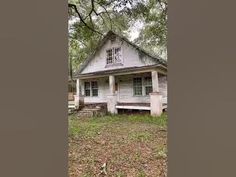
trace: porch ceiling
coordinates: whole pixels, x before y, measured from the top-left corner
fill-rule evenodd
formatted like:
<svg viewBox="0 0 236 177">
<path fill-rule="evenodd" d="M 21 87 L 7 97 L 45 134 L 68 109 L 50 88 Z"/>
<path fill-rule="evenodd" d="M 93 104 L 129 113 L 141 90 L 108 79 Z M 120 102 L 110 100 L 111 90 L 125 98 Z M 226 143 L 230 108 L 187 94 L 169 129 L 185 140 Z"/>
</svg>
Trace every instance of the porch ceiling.
<svg viewBox="0 0 236 177">
<path fill-rule="evenodd" d="M 139 67 L 132 67 L 126 68 L 114 69 L 102 71 L 93 72 L 91 73 L 79 74 L 74 77 L 78 78 L 82 78 L 81 79 L 85 78 L 89 78 L 102 77 L 112 75 L 119 75 L 132 74 L 139 73 L 150 72 L 154 69 L 159 69 L 157 70 L 163 74 L 166 74 L 167 70 L 167 68 L 162 65 L 158 64 L 156 65 L 145 66 Z"/>
</svg>

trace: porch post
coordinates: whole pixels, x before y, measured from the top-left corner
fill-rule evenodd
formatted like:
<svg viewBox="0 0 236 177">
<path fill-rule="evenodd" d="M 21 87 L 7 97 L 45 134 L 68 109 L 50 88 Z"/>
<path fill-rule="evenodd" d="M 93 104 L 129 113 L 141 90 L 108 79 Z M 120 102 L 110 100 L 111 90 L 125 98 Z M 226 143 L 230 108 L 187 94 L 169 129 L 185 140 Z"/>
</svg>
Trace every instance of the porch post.
<svg viewBox="0 0 236 177">
<path fill-rule="evenodd" d="M 158 74 L 158 72 L 154 70 L 154 71 L 151 72 L 152 78 L 152 83 L 153 91 L 154 92 L 150 93 L 150 99 L 151 115 L 154 116 L 160 116 L 162 113 L 162 97 L 159 91 Z"/>
<path fill-rule="evenodd" d="M 110 75 L 109 78 L 109 82 L 110 94 L 113 95 L 115 94 L 115 77 L 112 75 Z"/>
<path fill-rule="evenodd" d="M 152 82 L 153 92 L 159 92 L 159 87 L 158 76 L 158 72 L 157 71 L 153 71 L 151 72 L 152 76 Z"/>
<path fill-rule="evenodd" d="M 109 113 L 116 114 L 117 112 L 116 106 L 117 102 L 117 95 L 115 93 L 115 79 L 114 75 L 110 75 L 109 78 L 109 85 L 110 95 L 108 95 L 107 100 L 107 109 Z"/>
<path fill-rule="evenodd" d="M 80 89 L 80 80 L 78 77 L 76 80 L 76 95 L 74 97 L 75 107 L 78 108 L 79 108 L 79 103 Z"/>
</svg>

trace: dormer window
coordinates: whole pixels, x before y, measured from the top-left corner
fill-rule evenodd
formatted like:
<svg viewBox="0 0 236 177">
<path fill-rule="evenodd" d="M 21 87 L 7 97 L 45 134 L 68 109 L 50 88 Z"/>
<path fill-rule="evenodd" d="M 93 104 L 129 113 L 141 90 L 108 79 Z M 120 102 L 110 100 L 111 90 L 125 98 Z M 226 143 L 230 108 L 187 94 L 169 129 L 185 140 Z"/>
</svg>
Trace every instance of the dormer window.
<svg viewBox="0 0 236 177">
<path fill-rule="evenodd" d="M 107 65 L 114 64 L 118 64 L 122 63 L 121 54 L 121 48 L 119 47 L 116 47 L 106 50 L 106 56 L 107 54 L 106 63 Z"/>
</svg>

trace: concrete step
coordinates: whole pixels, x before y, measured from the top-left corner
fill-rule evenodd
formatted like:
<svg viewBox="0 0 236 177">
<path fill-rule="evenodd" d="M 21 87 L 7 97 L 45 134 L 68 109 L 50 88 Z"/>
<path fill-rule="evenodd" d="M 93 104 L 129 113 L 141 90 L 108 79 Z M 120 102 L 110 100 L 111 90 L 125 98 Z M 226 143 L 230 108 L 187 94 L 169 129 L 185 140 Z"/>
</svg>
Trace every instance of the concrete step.
<svg viewBox="0 0 236 177">
<path fill-rule="evenodd" d="M 78 117 L 91 117 L 95 114 L 93 112 L 83 111 L 79 111 L 78 113 Z"/>
<path fill-rule="evenodd" d="M 97 116 L 101 116 L 105 114 L 104 112 L 103 112 L 99 109 L 83 109 L 78 112 L 78 117 L 88 117 Z"/>
<path fill-rule="evenodd" d="M 84 108 L 80 111 L 100 111 L 102 109 L 92 108 L 94 109 L 90 108 Z"/>
</svg>

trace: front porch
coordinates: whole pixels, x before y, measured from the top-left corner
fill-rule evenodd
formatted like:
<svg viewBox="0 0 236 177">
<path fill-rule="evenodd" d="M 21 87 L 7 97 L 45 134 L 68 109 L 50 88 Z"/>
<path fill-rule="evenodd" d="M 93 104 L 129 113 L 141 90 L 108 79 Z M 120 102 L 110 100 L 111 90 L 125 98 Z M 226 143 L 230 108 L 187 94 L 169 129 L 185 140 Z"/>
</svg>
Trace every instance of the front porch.
<svg viewBox="0 0 236 177">
<path fill-rule="evenodd" d="M 157 68 L 149 68 L 143 69 L 137 68 L 133 70 L 128 69 L 117 71 L 104 72 L 93 74 L 81 74 L 77 80 L 77 92 L 75 101 L 78 108 L 82 104 L 90 104 L 107 103 L 107 111 L 113 114 L 119 113 L 117 111 L 123 109 L 132 110 L 143 110 L 150 111 L 151 115 L 158 116 L 162 113 L 163 109 L 166 109 L 165 96 L 166 98 L 166 89 L 160 78 L 166 75 L 162 70 L 158 70 Z"/>
</svg>

